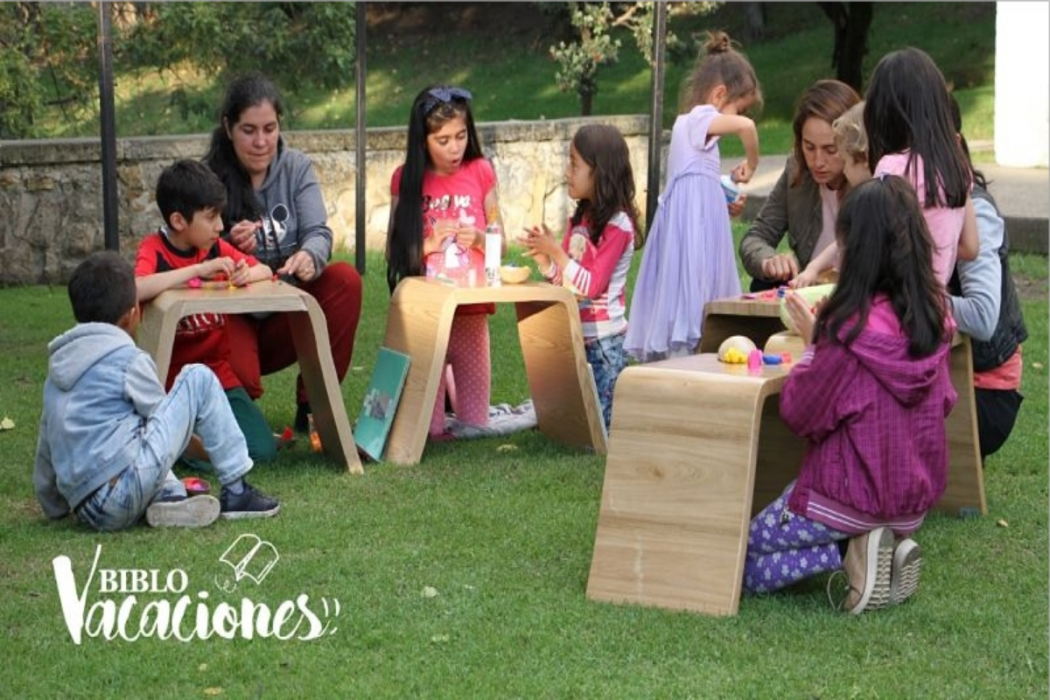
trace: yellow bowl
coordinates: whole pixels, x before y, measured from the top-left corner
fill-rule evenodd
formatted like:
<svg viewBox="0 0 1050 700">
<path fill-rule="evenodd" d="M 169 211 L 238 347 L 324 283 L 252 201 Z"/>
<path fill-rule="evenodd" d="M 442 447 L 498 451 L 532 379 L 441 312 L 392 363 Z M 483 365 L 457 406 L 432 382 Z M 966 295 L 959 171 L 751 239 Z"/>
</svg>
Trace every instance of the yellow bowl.
<svg viewBox="0 0 1050 700">
<path fill-rule="evenodd" d="M 528 280 L 531 274 L 531 268 L 524 266 L 501 266 L 500 271 L 500 277 L 503 283 L 510 284 L 519 284 Z"/>
</svg>

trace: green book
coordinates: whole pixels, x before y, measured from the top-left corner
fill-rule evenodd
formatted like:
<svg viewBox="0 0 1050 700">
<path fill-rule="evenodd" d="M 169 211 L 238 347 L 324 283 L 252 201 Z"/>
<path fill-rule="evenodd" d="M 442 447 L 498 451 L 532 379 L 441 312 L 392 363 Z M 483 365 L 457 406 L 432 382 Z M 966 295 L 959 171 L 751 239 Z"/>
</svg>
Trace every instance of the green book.
<svg viewBox="0 0 1050 700">
<path fill-rule="evenodd" d="M 362 408 L 354 429 L 354 439 L 359 448 L 374 460 L 381 461 L 386 442 L 397 408 L 411 360 L 409 356 L 381 346 L 372 376 L 364 397 Z"/>
</svg>

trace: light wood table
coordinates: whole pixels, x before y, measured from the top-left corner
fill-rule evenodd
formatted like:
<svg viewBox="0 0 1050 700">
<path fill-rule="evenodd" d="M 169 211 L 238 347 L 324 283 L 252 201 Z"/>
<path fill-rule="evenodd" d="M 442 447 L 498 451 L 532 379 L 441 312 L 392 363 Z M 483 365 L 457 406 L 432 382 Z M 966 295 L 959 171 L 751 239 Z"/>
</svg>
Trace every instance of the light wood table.
<svg viewBox="0 0 1050 700">
<path fill-rule="evenodd" d="M 138 339 L 140 347 L 153 357 L 161 382 L 166 382 L 177 325 L 183 317 L 200 313 L 237 314 L 263 312 L 290 313 L 291 333 L 305 387 L 309 397 L 316 428 L 326 455 L 352 472 L 359 474 L 363 471 L 347 416 L 337 375 L 331 354 L 326 322 L 323 312 L 313 296 L 289 284 L 265 281 L 238 288 L 177 289 L 165 291 L 143 306 Z"/>
<path fill-rule="evenodd" d="M 485 303 L 514 303 L 517 315 L 519 336 L 530 390 L 540 430 L 554 439 L 602 454 L 606 452 L 606 436 L 593 378 L 586 358 L 577 302 L 570 290 L 545 283 L 529 283 L 496 287 L 454 287 L 412 276 L 402 281 L 395 290 L 390 302 L 384 346 L 411 356 L 408 374 L 385 450 L 385 459 L 398 464 L 416 464 L 421 459 L 444 364 L 452 322 L 456 309 L 461 305 Z"/>
<path fill-rule="evenodd" d="M 720 363 L 715 354 L 704 354 L 627 367 L 616 384 L 613 417 L 594 549 L 587 587 L 588 598 L 617 603 L 625 602 L 720 615 L 736 614 L 739 605 L 749 523 L 753 514 L 775 499 L 796 475 L 806 444 L 779 419 L 779 394 L 792 365 L 765 366 L 753 374 L 745 366 Z"/>
<path fill-rule="evenodd" d="M 950 357 L 951 381 L 958 394 L 958 400 L 946 423 L 949 446 L 950 468 L 945 492 L 935 507 L 939 510 L 962 516 L 985 515 L 987 510 L 978 438 L 971 344 L 969 337 L 956 333 Z M 731 298 L 711 301 L 706 305 L 699 352 L 715 352 L 725 338 L 735 335 L 743 335 L 751 338 L 760 349 L 772 334 L 785 330 L 779 315 L 779 302 L 759 299 Z"/>
</svg>

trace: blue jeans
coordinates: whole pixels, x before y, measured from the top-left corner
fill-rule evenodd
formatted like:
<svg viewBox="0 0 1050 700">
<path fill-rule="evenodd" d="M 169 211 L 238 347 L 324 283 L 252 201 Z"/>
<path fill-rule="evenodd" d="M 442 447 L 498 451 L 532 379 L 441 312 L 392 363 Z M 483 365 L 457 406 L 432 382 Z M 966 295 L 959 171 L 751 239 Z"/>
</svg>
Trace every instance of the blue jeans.
<svg viewBox="0 0 1050 700">
<path fill-rule="evenodd" d="M 194 432 L 200 436 L 222 485 L 232 483 L 244 476 L 254 465 L 248 454 L 245 440 L 234 417 L 226 396 L 215 374 L 204 365 L 186 365 L 179 374 L 170 391 L 145 422 L 141 437 L 140 451 L 135 461 L 118 476 L 98 489 L 77 507 L 76 515 L 95 530 L 112 531 L 127 528 L 140 520 L 149 505 L 155 500 L 187 495 L 184 487 L 171 471 L 171 467 L 186 448 Z"/>
<path fill-rule="evenodd" d="M 587 341 L 585 347 L 587 360 L 592 369 L 606 429 L 610 428 L 612 407 L 615 384 L 619 375 L 626 366 L 626 356 L 623 349 L 624 333 L 618 335 Z"/>
</svg>

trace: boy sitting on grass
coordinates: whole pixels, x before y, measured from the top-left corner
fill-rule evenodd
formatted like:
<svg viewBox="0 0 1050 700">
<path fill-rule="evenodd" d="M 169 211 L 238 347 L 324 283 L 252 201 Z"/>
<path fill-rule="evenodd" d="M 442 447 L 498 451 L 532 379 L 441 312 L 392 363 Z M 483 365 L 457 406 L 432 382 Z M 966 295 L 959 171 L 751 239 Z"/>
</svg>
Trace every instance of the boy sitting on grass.
<svg viewBox="0 0 1050 700">
<path fill-rule="evenodd" d="M 157 377 L 154 361 L 133 343 L 140 318 L 133 268 L 113 251 L 90 255 L 73 273 L 68 291 L 77 325 L 49 343 L 49 373 L 44 385 L 43 408 L 34 473 L 36 495 L 46 515 L 58 519 L 72 511 L 84 523 L 98 531 L 121 531 L 145 517 L 150 526 L 206 526 L 218 518 L 268 517 L 278 513 L 279 502 L 258 492 L 242 479 L 254 465 L 215 374 L 201 365 L 186 366 L 167 395 Z M 185 449 L 194 433 L 199 434 L 222 483 L 221 502 L 210 496 L 187 497 L 185 488 L 170 470 Z"/>
<path fill-rule="evenodd" d="M 162 172 L 156 188 L 156 201 L 166 224 L 159 231 L 144 238 L 138 250 L 135 267 L 138 302 L 143 303 L 171 288 L 202 285 L 204 279 L 219 280 L 232 287 L 241 287 L 252 282 L 272 279 L 270 268 L 220 238 L 223 228 L 221 215 L 226 203 L 225 186 L 207 166 L 192 160 L 178 160 Z M 276 443 L 271 429 L 262 413 L 245 390 L 230 364 L 231 346 L 229 327 L 223 314 L 203 313 L 182 318 L 177 327 L 166 385 L 169 389 L 180 369 L 189 363 L 207 364 L 217 376 L 254 462 L 270 462 L 276 457 Z"/>
</svg>

